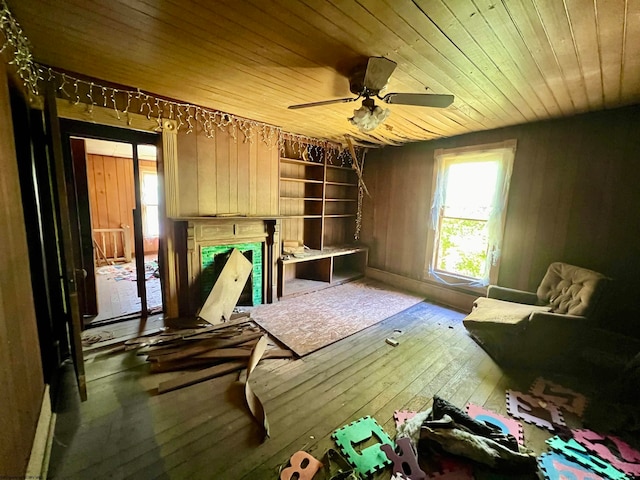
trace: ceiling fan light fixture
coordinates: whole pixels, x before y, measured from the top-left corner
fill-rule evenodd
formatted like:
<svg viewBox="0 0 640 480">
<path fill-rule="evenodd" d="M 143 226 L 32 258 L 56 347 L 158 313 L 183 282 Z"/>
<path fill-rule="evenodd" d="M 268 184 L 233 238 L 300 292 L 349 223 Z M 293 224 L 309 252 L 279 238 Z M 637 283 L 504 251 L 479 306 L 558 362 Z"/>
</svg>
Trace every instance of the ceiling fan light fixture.
<svg viewBox="0 0 640 480">
<path fill-rule="evenodd" d="M 386 120 L 390 113 L 390 109 L 384 109 L 378 106 L 372 105 L 365 105 L 364 101 L 362 106 L 354 111 L 354 115 L 349 119 L 352 124 L 358 127 L 359 130 L 363 132 L 367 132 L 375 129 Z"/>
</svg>

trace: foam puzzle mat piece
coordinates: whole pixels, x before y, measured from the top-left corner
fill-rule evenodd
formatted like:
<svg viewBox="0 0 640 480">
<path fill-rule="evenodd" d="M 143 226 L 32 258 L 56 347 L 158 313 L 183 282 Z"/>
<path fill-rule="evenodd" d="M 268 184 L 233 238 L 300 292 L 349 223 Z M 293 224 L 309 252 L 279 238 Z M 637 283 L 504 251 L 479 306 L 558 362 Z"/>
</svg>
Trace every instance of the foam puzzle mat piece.
<svg viewBox="0 0 640 480">
<path fill-rule="evenodd" d="M 472 419 L 497 427 L 504 434 L 511 434 L 517 441 L 519 445 L 524 445 L 524 436 L 523 427 L 521 423 L 511 418 L 504 416 L 475 404 L 469 403 L 466 407 L 467 413 Z"/>
<path fill-rule="evenodd" d="M 340 428 L 333 432 L 332 437 L 348 462 L 355 467 L 356 471 L 361 475 L 368 476 L 383 468 L 391 463 L 380 448 L 381 444 L 388 444 L 394 449 L 395 445 L 389 436 L 376 421 L 373 417 L 366 416 Z M 368 441 L 374 436 L 379 442 L 369 446 L 359 451 L 356 446 L 361 443 Z"/>
<path fill-rule="evenodd" d="M 426 474 L 419 466 L 415 450 L 409 438 L 404 437 L 397 440 L 397 447 L 400 453 L 396 453 L 391 445 L 383 443 L 380 447 L 392 463 L 392 473 L 395 475 L 399 473 L 410 480 L 426 480 Z"/>
<path fill-rule="evenodd" d="M 325 468 L 325 480 L 360 480 L 361 478 L 347 461 L 337 450 L 331 448 L 326 451 L 323 461 Z"/>
<path fill-rule="evenodd" d="M 449 471 L 432 473 L 428 475 L 428 479 L 439 480 L 474 480 L 474 476 L 471 471 L 463 470 L 452 470 L 454 471 Z"/>
<path fill-rule="evenodd" d="M 542 454 L 538 459 L 539 466 L 544 475 L 545 479 L 550 480 L 564 480 L 568 479 L 583 480 L 605 480 L 606 478 L 570 460 L 563 455 L 554 452 Z"/>
<path fill-rule="evenodd" d="M 540 377 L 534 381 L 530 389 L 530 395 L 540 398 L 580 417 L 582 417 L 588 402 L 587 398 L 582 394 Z"/>
<path fill-rule="evenodd" d="M 438 480 L 474 480 L 473 474 L 465 471 L 450 471 L 452 472 L 435 473 L 428 476 L 429 479 Z"/>
<path fill-rule="evenodd" d="M 545 441 L 551 449 L 563 455 L 581 465 L 611 480 L 626 480 L 627 477 L 625 473 L 615 468 L 609 463 L 594 455 L 590 455 L 585 448 L 573 439 L 566 441 L 557 436 L 555 436 Z"/>
<path fill-rule="evenodd" d="M 303 480 L 312 480 L 314 476 L 323 466 L 323 464 L 308 453 L 303 451 L 298 451 L 291 456 L 289 461 L 290 466 L 282 470 L 280 476 L 280 480 L 290 480 L 294 479 Z"/>
<path fill-rule="evenodd" d="M 556 426 L 566 426 L 562 413 L 558 407 L 554 404 L 521 392 L 511 390 L 507 390 L 506 397 L 508 413 L 514 417 L 548 430 L 554 432 Z"/>
<path fill-rule="evenodd" d="M 414 411 L 402 410 L 396 410 L 394 413 L 394 417 L 396 428 L 403 424 L 408 420 L 409 420 L 414 417 L 418 413 Z"/>
<path fill-rule="evenodd" d="M 616 436 L 603 435 L 587 429 L 571 430 L 575 440 L 588 451 L 596 455 L 609 463 L 615 468 L 631 476 L 640 477 L 640 452 Z"/>
<path fill-rule="evenodd" d="M 459 457 L 445 456 L 440 459 L 440 471 L 436 472 L 432 472 L 428 474 L 428 479 L 441 480 L 474 480 L 473 469 L 468 462 L 462 461 Z"/>
</svg>

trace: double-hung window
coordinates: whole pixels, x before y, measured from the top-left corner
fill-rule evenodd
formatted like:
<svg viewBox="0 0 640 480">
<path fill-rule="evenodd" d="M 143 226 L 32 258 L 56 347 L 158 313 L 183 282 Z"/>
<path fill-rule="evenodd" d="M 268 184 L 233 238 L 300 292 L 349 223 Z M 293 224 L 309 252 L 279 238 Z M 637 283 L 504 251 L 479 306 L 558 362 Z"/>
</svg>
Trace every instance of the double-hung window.
<svg viewBox="0 0 640 480">
<path fill-rule="evenodd" d="M 431 212 L 431 234 L 429 244 L 427 272 L 428 278 L 451 285 L 484 286 L 497 280 L 497 266 L 500 257 L 508 193 L 516 143 L 513 139 L 502 143 L 455 149 L 440 149 L 435 151 L 435 178 Z"/>
<path fill-rule="evenodd" d="M 158 197 L 158 190 L 157 173 L 149 170 L 141 170 L 142 215 L 144 228 L 144 234 L 145 238 L 150 238 L 159 237 L 159 220 Z"/>
</svg>

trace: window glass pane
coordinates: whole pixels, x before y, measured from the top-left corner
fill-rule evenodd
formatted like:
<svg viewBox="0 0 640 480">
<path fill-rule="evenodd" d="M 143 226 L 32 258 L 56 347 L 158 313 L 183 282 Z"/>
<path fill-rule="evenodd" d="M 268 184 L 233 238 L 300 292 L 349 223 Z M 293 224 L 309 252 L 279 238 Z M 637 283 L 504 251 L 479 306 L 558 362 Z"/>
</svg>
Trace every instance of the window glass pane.
<svg viewBox="0 0 640 480">
<path fill-rule="evenodd" d="M 144 237 L 158 237 L 159 235 L 158 205 L 147 205 L 145 208 L 145 228 Z"/>
<path fill-rule="evenodd" d="M 142 200 L 143 204 L 150 205 L 158 205 L 158 193 L 157 174 L 144 172 L 142 176 Z"/>
<path fill-rule="evenodd" d="M 488 242 L 487 221 L 482 221 L 448 218 L 444 217 L 441 222 L 440 235 L 438 247 L 436 268 L 439 270 L 475 278 L 482 278 L 484 267 L 486 262 Z"/>
<path fill-rule="evenodd" d="M 487 220 L 490 213 L 495 191 L 498 173 L 498 161 L 484 162 L 455 163 L 449 166 L 445 190 L 444 215 L 448 217 L 479 219 Z"/>
</svg>

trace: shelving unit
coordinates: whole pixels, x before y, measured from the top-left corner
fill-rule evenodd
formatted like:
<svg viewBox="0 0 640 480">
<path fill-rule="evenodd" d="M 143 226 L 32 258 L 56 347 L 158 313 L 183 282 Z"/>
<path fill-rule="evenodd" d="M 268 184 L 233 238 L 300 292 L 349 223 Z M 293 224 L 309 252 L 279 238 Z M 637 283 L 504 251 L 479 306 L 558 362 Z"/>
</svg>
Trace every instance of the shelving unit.
<svg viewBox="0 0 640 480">
<path fill-rule="evenodd" d="M 354 243 L 355 225 L 357 210 L 358 180 L 356 173 L 349 165 L 332 165 L 318 148 L 296 151 L 286 144 L 284 156 L 280 158 L 280 213 L 282 217 L 282 239 L 296 242 L 309 248 L 303 253 L 281 258 L 279 262 L 278 294 L 280 298 L 316 290 L 355 279 L 363 276 L 367 261 L 367 248 Z"/>
<path fill-rule="evenodd" d="M 299 257 L 281 258 L 280 263 L 278 283 L 278 297 L 288 297 L 348 282 L 363 276 L 367 263 L 368 249 L 364 247 L 328 247 L 322 250 L 312 250 L 305 252 L 304 256 Z"/>
</svg>

